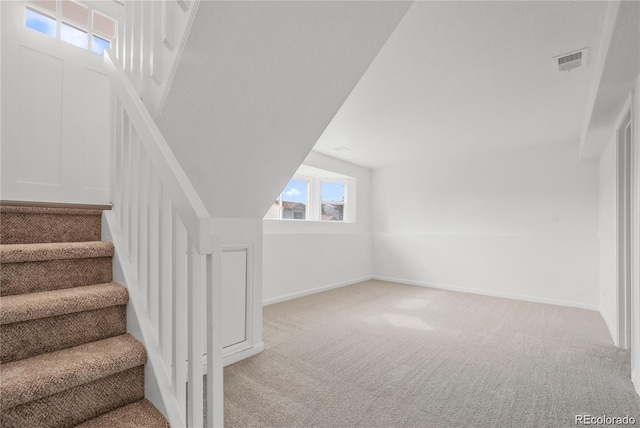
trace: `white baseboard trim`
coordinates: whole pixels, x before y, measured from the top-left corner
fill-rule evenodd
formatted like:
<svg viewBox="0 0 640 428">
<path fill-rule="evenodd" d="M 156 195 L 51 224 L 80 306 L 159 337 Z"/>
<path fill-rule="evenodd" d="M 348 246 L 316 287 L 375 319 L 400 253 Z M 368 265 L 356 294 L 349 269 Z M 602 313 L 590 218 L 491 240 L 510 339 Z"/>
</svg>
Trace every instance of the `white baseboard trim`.
<svg viewBox="0 0 640 428">
<path fill-rule="evenodd" d="M 605 316 L 605 312 L 603 311 L 601 307 L 599 307 L 598 310 L 603 320 L 612 339 L 612 341 L 615 346 L 619 346 L 618 341 L 618 337 L 617 332 L 611 327 L 613 327 L 609 319 Z"/>
<path fill-rule="evenodd" d="M 338 288 L 362 282 L 369 280 L 373 278 L 371 275 L 362 277 L 346 281 L 327 285 L 311 289 L 289 294 L 267 299 L 263 300 L 263 306 L 267 306 L 273 304 L 285 301 L 290 300 L 309 295 L 318 293 L 332 289 Z"/>
<path fill-rule="evenodd" d="M 224 367 L 258 354 L 264 350 L 264 342 L 259 342 L 259 343 L 251 347 L 236 351 L 229 354 L 223 354 L 223 363 Z"/>
<path fill-rule="evenodd" d="M 600 310 L 598 306 L 577 302 L 554 299 L 543 298 L 531 296 L 509 293 L 495 292 L 478 289 L 421 281 L 411 280 L 384 276 L 374 275 L 372 279 L 403 284 L 412 285 L 461 292 L 503 298 L 562 306 L 568 307 L 572 307 L 596 311 Z"/>
<path fill-rule="evenodd" d="M 254 346 L 241 349 L 237 351 L 232 351 L 231 353 L 227 353 L 223 355 L 223 367 L 230 365 L 250 357 L 256 355 L 264 350 L 264 343 L 260 342 Z M 203 354 L 202 361 L 204 373 L 207 373 L 208 363 L 207 358 L 207 354 Z"/>
</svg>

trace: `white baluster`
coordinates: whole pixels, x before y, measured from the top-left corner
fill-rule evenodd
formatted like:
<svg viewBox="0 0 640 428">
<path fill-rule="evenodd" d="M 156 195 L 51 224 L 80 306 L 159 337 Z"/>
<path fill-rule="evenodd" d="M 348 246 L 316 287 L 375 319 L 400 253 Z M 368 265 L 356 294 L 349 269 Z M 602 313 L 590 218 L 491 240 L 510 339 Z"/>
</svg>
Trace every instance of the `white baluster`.
<svg viewBox="0 0 640 428">
<path fill-rule="evenodd" d="M 160 259 L 161 255 L 160 246 L 161 227 L 160 194 L 160 181 L 153 167 L 150 165 L 149 176 L 149 191 L 147 227 L 148 245 L 148 304 L 149 316 L 154 329 L 155 337 L 156 341 L 160 344 L 160 308 L 159 304 L 160 300 L 160 267 L 162 263 Z"/>
<path fill-rule="evenodd" d="M 174 209 L 172 218 L 174 250 L 173 265 L 173 292 L 172 296 L 173 306 L 173 333 L 172 337 L 173 363 L 173 383 L 177 400 L 184 414 L 186 414 L 186 385 L 187 339 L 186 335 L 187 329 L 187 267 L 186 263 L 187 237 L 184 227 Z"/>
<path fill-rule="evenodd" d="M 221 236 L 215 233 L 212 237 L 213 245 L 213 253 L 207 256 L 207 284 L 206 288 L 207 326 L 207 425 L 210 428 L 223 428 L 224 424 L 223 397 L 223 357 L 222 318 L 221 247 Z"/>
<path fill-rule="evenodd" d="M 123 173 L 122 202 L 122 218 L 121 220 L 123 235 L 127 241 L 128 259 L 130 256 L 130 249 L 128 239 L 129 234 L 130 236 L 130 217 L 131 195 L 131 189 L 130 184 L 132 180 L 131 175 L 131 160 L 132 130 L 129 117 L 125 112 L 123 119 Z"/>
<path fill-rule="evenodd" d="M 142 81 L 143 75 L 141 71 L 142 59 L 141 55 L 142 35 L 143 34 L 142 27 L 143 22 L 142 11 L 142 1 L 133 1 L 133 7 L 134 13 L 133 18 L 134 26 L 133 24 L 132 58 L 132 80 L 139 95 L 142 91 Z"/>
<path fill-rule="evenodd" d="M 160 318 L 160 326 L 159 339 L 165 362 L 167 369 L 169 369 L 173 363 L 172 344 L 172 327 L 173 323 L 172 304 L 172 263 L 174 242 L 172 240 L 172 208 L 169 200 L 165 195 L 163 187 L 161 185 L 160 190 L 160 245 L 161 261 L 159 306 Z"/>
<path fill-rule="evenodd" d="M 205 265 L 203 259 L 195 250 L 193 245 L 189 240 L 188 249 L 188 346 L 188 381 L 189 427 L 203 427 L 203 358 L 204 350 L 202 339 L 206 323 L 203 312 L 203 303 L 205 287 Z"/>
<path fill-rule="evenodd" d="M 121 224 L 122 198 L 122 170 L 123 132 L 123 116 L 124 112 L 119 99 L 114 91 L 114 122 L 113 136 L 114 140 L 113 149 L 113 167 L 112 202 L 114 211 L 119 224 Z"/>
<path fill-rule="evenodd" d="M 150 76 L 157 86 L 162 83 L 162 72 L 161 68 L 162 60 L 162 48 L 163 50 L 161 29 L 162 25 L 162 11 L 163 7 L 162 2 L 152 2 L 152 13 L 153 15 L 150 44 Z"/>
<path fill-rule="evenodd" d="M 175 44 L 174 36 L 175 22 L 175 1 L 171 0 L 162 0 L 162 16 L 161 37 L 163 43 L 169 51 L 173 51 Z"/>
<path fill-rule="evenodd" d="M 139 186 L 140 178 L 139 163 L 140 141 L 136 129 L 132 127 L 130 171 L 131 169 L 130 194 L 131 201 L 130 206 L 130 218 L 129 247 L 130 260 L 132 264 L 136 269 L 137 278 L 140 278 L 138 259 L 139 231 L 139 206 L 138 202 L 139 196 Z"/>
<path fill-rule="evenodd" d="M 122 66 L 130 79 L 132 75 L 132 63 L 133 41 L 134 15 L 134 9 L 132 5 L 125 5 L 125 15 L 124 38 L 122 61 Z"/>
<path fill-rule="evenodd" d="M 152 31 L 153 23 L 153 14 L 154 2 L 142 2 L 141 9 L 142 15 L 140 20 L 141 22 L 141 35 L 140 54 L 141 64 L 140 68 L 141 90 L 141 98 L 146 102 L 150 97 L 150 68 Z"/>
<path fill-rule="evenodd" d="M 138 207 L 138 260 L 139 283 L 143 299 L 147 312 L 149 311 L 149 296 L 148 265 L 149 250 L 148 233 L 148 217 L 149 205 L 148 207 L 149 194 L 148 190 L 149 186 L 149 163 L 142 147 L 140 147 L 139 156 L 139 189 L 137 205 Z"/>
</svg>

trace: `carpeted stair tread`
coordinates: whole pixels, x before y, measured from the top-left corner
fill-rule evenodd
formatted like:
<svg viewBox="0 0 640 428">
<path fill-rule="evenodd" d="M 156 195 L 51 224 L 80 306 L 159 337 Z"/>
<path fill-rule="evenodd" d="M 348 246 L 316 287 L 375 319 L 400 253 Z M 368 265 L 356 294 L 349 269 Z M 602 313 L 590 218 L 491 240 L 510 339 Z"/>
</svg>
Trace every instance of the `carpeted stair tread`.
<svg viewBox="0 0 640 428">
<path fill-rule="evenodd" d="M 112 281 L 112 257 L 98 257 L 96 258 L 88 258 L 16 263 L 0 263 L 0 295 L 4 296 L 31 293 L 89 285 L 107 283 Z"/>
<path fill-rule="evenodd" d="M 135 367 L 145 364 L 147 355 L 144 346 L 131 335 L 127 334 L 21 360 L 3 364 L 1 376 L 2 391 L 0 397 L 0 408 L 4 410 L 31 401 Z"/>
<path fill-rule="evenodd" d="M 71 288 L 8 296 L 4 296 L 0 304 L 0 325 L 37 319 L 119 305 L 125 305 L 128 301 L 128 292 L 124 287 L 116 283 L 111 283 L 91 285 Z"/>
<path fill-rule="evenodd" d="M 54 428 L 71 427 L 112 411 L 118 408 L 144 399 L 144 366 L 139 366 L 41 398 L 11 408 L 0 412 L 0 427 L 5 428 Z"/>
<path fill-rule="evenodd" d="M 1 206 L 0 213 L 2 220 L 0 224 L 0 244 L 68 242 L 99 241 L 101 237 L 102 210 L 92 208 L 46 207 L 11 206 Z"/>
<path fill-rule="evenodd" d="M 87 242 L 49 243 L 21 244 L 5 244 L 0 246 L 0 262 L 5 263 L 17 263 L 56 260 L 61 260 L 87 258 L 112 257 L 114 253 L 114 248 L 112 243 L 108 241 L 91 241 Z"/>
<path fill-rule="evenodd" d="M 126 317 L 126 305 L 117 305 L 91 310 L 1 325 L 0 326 L 0 364 L 16 361 L 88 343 L 122 335 L 127 332 Z"/>
<path fill-rule="evenodd" d="M 146 399 L 143 399 L 134 403 L 122 407 L 76 426 L 76 428 L 138 428 L 142 427 L 157 428 L 168 428 L 169 424 L 161 413 Z"/>
<path fill-rule="evenodd" d="M 4 214 L 7 213 L 34 214 L 43 214 L 66 215 L 85 215 L 102 216 L 103 209 L 74 208 L 60 207 L 39 207 L 2 205 L 4 206 L 0 206 L 0 213 Z"/>
</svg>

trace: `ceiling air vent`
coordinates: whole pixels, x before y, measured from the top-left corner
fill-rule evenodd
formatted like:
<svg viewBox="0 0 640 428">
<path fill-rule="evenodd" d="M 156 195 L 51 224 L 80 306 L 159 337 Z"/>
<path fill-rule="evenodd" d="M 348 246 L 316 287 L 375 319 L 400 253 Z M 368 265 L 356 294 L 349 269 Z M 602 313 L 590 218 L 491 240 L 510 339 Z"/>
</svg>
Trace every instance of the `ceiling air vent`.
<svg viewBox="0 0 640 428">
<path fill-rule="evenodd" d="M 587 64 L 587 48 L 585 48 L 580 50 L 558 56 L 553 58 L 554 62 L 554 69 L 560 72 L 567 71 L 567 72 Z"/>
</svg>

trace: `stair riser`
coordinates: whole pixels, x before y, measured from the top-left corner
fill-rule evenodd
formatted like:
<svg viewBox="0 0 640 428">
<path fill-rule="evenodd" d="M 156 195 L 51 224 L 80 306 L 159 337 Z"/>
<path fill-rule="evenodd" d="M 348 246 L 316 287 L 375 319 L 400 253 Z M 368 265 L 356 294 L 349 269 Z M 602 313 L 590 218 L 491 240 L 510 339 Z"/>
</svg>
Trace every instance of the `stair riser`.
<svg viewBox="0 0 640 428">
<path fill-rule="evenodd" d="M 34 262 L 12 263 L 1 263 L 0 268 L 0 276 L 2 280 L 0 284 L 0 295 L 3 296 L 67 288 L 111 282 L 112 278 L 112 257 L 97 257 L 95 258 L 59 260 L 51 260 Z"/>
<path fill-rule="evenodd" d="M 119 335 L 126 333 L 126 305 L 121 305 L 99 309 L 15 323 L 0 326 L 0 362 L 4 363 L 18 360 L 45 353 L 63 349 Z"/>
<path fill-rule="evenodd" d="M 0 244 L 71 242 L 96 241 L 101 240 L 101 215 L 69 215 L 34 213 L 20 213 L 4 212 L 1 217 L 0 234 Z"/>
<path fill-rule="evenodd" d="M 140 366 L 82 385 L 68 389 L 59 393 L 23 404 L 3 411 L 0 425 L 4 428 L 13 428 L 36 427 L 43 428 L 70 427 L 120 407 L 144 398 L 144 366 Z"/>
</svg>

